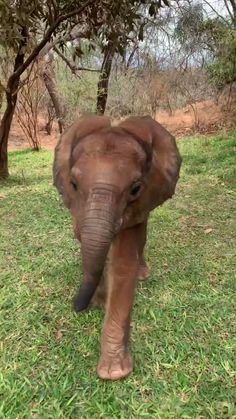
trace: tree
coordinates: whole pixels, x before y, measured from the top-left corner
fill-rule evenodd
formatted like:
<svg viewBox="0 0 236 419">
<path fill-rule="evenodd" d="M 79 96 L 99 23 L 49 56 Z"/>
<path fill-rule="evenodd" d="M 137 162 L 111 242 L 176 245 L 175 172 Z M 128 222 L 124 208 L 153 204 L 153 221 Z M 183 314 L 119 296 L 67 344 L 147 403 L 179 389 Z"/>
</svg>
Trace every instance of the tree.
<svg viewBox="0 0 236 419">
<path fill-rule="evenodd" d="M 2 0 L 0 4 L 0 13 L 1 23 L 5 36 L 1 38 L 1 42 L 4 47 L 14 51 L 15 55 L 13 71 L 8 80 L 5 90 L 7 106 L 0 124 L 0 177 L 7 177 L 9 174 L 7 153 L 8 139 L 11 125 L 17 100 L 17 95 L 20 84 L 20 79 L 24 72 L 34 61 L 45 45 L 50 41 L 52 36 L 60 29 L 66 31 L 69 25 L 74 25 L 90 14 L 91 21 L 93 21 L 93 14 L 91 6 L 95 0 L 79 1 L 73 2 L 73 7 L 71 2 L 62 1 L 14 0 L 7 2 Z"/>
<path fill-rule="evenodd" d="M 109 40 L 110 29 L 115 20 L 119 22 L 123 21 L 128 24 L 130 32 L 134 29 L 135 21 L 140 20 L 140 15 L 136 14 L 137 8 L 143 5 L 149 6 L 149 10 L 153 16 L 163 4 L 168 6 L 168 0 L 162 0 L 153 1 L 147 0 L 131 0 L 128 2 L 124 0 L 76 0 L 72 2 L 65 0 L 11 0 L 7 2 L 4 0 L 0 0 L 0 18 L 3 36 L 0 41 L 5 49 L 13 51 L 15 55 L 13 69 L 12 73 L 9 77 L 5 88 L 6 100 L 7 105 L 0 126 L 0 177 L 5 177 L 9 176 L 8 167 L 7 150 L 9 133 L 17 99 L 17 93 L 23 82 L 21 79 L 26 70 L 44 50 L 52 47 L 57 36 L 63 45 L 70 35 L 73 28 L 81 28 L 85 30 L 89 39 L 97 36 L 101 28 L 105 38 Z"/>
<path fill-rule="evenodd" d="M 234 27 L 230 28 L 222 22 L 217 19 L 213 19 L 215 20 L 205 22 L 206 30 L 210 30 L 212 38 L 214 39 L 215 48 L 213 56 L 213 61 L 206 66 L 206 70 L 210 81 L 216 86 L 219 91 L 223 89 L 227 84 L 231 84 L 236 81 L 236 31 Z"/>
<path fill-rule="evenodd" d="M 236 81 L 236 4 L 235 0 L 224 0 L 228 16 L 221 16 L 210 2 L 204 0 L 203 3 L 195 3 L 189 2 L 184 8 L 180 8 L 179 16 L 175 30 L 175 33 L 180 43 L 188 56 L 192 56 L 198 51 L 204 51 L 208 53 L 208 59 L 205 67 L 210 79 L 218 89 L 222 89 L 227 84 Z M 215 14 L 212 16 L 204 10 L 204 2 Z"/>
<path fill-rule="evenodd" d="M 138 43 L 144 39 L 144 28 L 150 21 L 154 22 L 160 7 L 169 5 L 168 1 L 166 0 L 155 2 L 142 0 L 139 2 L 134 2 L 132 6 L 127 2 L 120 3 L 112 17 L 110 24 L 105 27 L 102 27 L 99 34 L 100 38 L 101 48 L 103 54 L 103 58 L 97 90 L 97 112 L 104 115 L 108 94 L 108 86 L 112 65 L 113 59 L 116 53 L 124 57 L 128 48 L 132 45 L 134 51 L 137 50 Z M 130 58 L 132 61 L 132 53 Z"/>
<path fill-rule="evenodd" d="M 100 114 L 104 114 L 105 112 L 108 93 L 108 87 L 109 79 L 111 71 L 112 63 L 115 52 L 115 42 L 110 40 L 104 49 L 104 55 L 99 78 L 97 90 L 97 112 Z"/>
<path fill-rule="evenodd" d="M 57 90 L 57 87 L 55 81 L 55 77 L 53 63 L 53 53 L 48 52 L 50 53 L 46 54 L 44 65 L 42 71 L 41 71 L 43 79 L 54 109 L 58 124 L 60 134 L 62 133 L 65 127 L 64 118 L 64 114 L 65 112 L 63 104 L 62 104 L 60 96 Z"/>
</svg>

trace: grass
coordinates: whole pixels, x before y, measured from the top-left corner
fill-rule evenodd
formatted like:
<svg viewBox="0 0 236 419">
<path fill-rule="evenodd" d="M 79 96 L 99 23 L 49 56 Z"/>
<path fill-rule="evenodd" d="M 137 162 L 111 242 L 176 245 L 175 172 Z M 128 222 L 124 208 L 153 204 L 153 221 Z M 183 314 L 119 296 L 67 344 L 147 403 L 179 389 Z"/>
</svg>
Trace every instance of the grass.
<svg viewBox="0 0 236 419">
<path fill-rule="evenodd" d="M 95 309 L 78 316 L 71 310 L 71 299 L 81 277 L 79 247 L 73 238 L 71 220 L 52 186 L 51 173 L 52 153 L 45 151 L 37 152 L 23 151 L 10 153 L 11 177 L 1 184 L 0 227 L 1 317 L 0 321 L 1 351 L 0 392 L 0 419 L 33 418 L 115 419 L 136 418 L 236 418 L 236 323 L 235 194 L 236 178 L 235 165 L 236 133 L 211 138 L 187 139 L 179 141 L 184 163 L 176 197 L 151 214 L 147 257 L 152 268 L 152 275 L 149 282 L 138 285 L 133 316 L 131 346 L 135 361 L 135 371 L 126 380 L 118 382 L 101 382 L 95 372 L 99 354 L 99 339 L 104 313 Z"/>
</svg>

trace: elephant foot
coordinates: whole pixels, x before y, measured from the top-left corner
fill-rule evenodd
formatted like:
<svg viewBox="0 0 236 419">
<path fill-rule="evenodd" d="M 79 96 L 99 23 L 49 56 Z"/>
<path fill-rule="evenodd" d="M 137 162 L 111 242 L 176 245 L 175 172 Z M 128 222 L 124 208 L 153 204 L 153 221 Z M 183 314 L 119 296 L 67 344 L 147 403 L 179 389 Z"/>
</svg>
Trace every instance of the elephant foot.
<svg viewBox="0 0 236 419">
<path fill-rule="evenodd" d="M 101 356 L 97 369 L 98 376 L 102 379 L 107 380 L 116 380 L 121 379 L 127 376 L 132 372 L 133 368 L 133 363 L 132 358 L 128 352 L 125 353 L 125 354 L 112 357 L 108 356 Z"/>
<path fill-rule="evenodd" d="M 137 277 L 139 281 L 144 281 L 148 279 L 150 275 L 150 270 L 147 265 L 145 261 L 144 263 L 140 264 L 138 271 L 138 273 Z"/>
</svg>

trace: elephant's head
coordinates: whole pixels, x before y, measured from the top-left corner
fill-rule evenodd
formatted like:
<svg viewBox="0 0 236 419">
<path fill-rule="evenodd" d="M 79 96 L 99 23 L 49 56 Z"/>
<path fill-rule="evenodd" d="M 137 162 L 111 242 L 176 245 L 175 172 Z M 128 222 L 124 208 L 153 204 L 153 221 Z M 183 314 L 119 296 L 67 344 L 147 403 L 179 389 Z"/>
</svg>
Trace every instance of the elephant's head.
<svg viewBox="0 0 236 419">
<path fill-rule="evenodd" d="M 79 231 L 82 249 L 82 259 L 84 278 L 78 295 L 76 299 L 76 310 L 80 311 L 87 307 L 95 291 L 101 277 L 109 248 L 115 235 L 123 228 L 127 228 L 144 220 L 150 210 L 172 196 L 178 177 L 180 165 L 180 159 L 174 138 L 158 124 L 150 118 L 131 118 L 115 127 L 110 125 L 110 121 L 107 117 L 92 116 L 82 118 L 68 129 L 62 136 L 55 151 L 54 170 L 54 183 L 63 197 L 64 203 L 70 210 Z"/>
</svg>

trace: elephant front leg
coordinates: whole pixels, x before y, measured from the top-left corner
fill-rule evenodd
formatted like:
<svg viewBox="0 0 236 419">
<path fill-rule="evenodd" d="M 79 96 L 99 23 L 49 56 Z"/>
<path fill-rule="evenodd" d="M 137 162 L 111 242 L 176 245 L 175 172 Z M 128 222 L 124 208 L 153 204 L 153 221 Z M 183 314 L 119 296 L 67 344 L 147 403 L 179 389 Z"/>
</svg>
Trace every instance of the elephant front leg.
<svg viewBox="0 0 236 419">
<path fill-rule="evenodd" d="M 138 280 L 143 281 L 147 280 L 150 275 L 150 271 L 144 257 L 144 250 L 146 242 L 147 236 L 147 224 L 148 220 L 147 220 L 140 224 L 139 245 L 139 251 L 138 249 L 139 255 L 139 262 L 138 275 Z"/>
<path fill-rule="evenodd" d="M 141 230 L 139 225 L 137 226 L 120 232 L 113 244 L 110 264 L 108 270 L 108 297 L 106 313 L 101 342 L 101 357 L 98 366 L 97 371 L 100 378 L 113 380 L 120 379 L 128 375 L 132 371 L 133 367 L 132 359 L 128 351 L 128 343 L 130 327 L 131 313 L 132 309 L 139 262 L 138 243 Z"/>
</svg>

